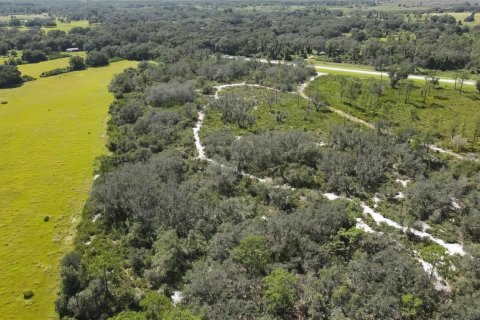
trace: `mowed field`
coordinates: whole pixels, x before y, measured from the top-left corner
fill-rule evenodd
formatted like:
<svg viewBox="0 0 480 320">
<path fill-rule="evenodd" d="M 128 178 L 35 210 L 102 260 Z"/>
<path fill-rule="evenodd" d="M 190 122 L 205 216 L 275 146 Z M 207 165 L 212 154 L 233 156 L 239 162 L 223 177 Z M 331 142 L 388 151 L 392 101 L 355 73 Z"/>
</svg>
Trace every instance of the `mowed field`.
<svg viewBox="0 0 480 320">
<path fill-rule="evenodd" d="M 106 88 L 114 74 L 118 74 L 128 67 L 135 66 L 135 62 L 121 61 L 102 68 L 91 68 L 87 70 L 36 80 L 14 89 L 0 90 L 0 100 L 9 102 L 0 106 L 0 210 L 0 319 L 54 319 L 54 302 L 58 290 L 59 262 L 71 244 L 75 227 L 92 183 L 92 168 L 95 157 L 104 152 L 104 133 L 108 107 L 113 98 Z M 31 300 L 24 300 L 22 293 L 31 289 L 35 295 Z M 44 222 L 45 215 L 50 217 L 49 222 Z"/>
<path fill-rule="evenodd" d="M 47 71 L 53 70 L 59 68 L 64 68 L 69 66 L 69 57 L 65 57 L 67 58 L 63 58 L 45 61 L 40 63 L 34 63 L 19 65 L 18 68 L 22 75 L 28 75 L 39 79 L 41 73 Z M 79 52 L 71 54 L 73 56 L 75 55 L 85 57 L 85 52 Z"/>
</svg>

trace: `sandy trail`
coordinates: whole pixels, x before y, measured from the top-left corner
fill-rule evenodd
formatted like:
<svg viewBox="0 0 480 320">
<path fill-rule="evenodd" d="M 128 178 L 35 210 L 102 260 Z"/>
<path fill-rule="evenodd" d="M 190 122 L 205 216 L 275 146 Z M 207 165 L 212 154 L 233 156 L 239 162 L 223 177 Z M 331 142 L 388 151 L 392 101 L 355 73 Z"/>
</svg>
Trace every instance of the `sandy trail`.
<svg viewBox="0 0 480 320">
<path fill-rule="evenodd" d="M 363 212 L 366 216 L 370 216 L 377 224 L 385 224 L 403 232 L 410 232 L 418 236 L 427 238 L 445 248 L 446 252 L 451 255 L 458 254 L 462 256 L 466 254 L 461 243 L 447 243 L 441 239 L 435 237 L 427 232 L 405 227 L 394 221 L 388 218 L 384 217 L 381 213 L 377 212 L 363 202 L 360 203 Z M 204 160 L 222 167 L 228 167 L 214 160 L 207 157 L 205 153 L 205 148 L 201 141 L 199 134 L 205 118 L 205 110 L 209 105 L 205 105 L 198 113 L 198 119 L 193 130 L 193 134 L 198 155 L 197 159 Z M 271 178 L 260 178 L 244 172 L 238 172 L 242 175 L 258 181 L 262 183 L 270 183 L 274 180 Z M 226 88 L 244 86 L 245 83 L 238 83 L 234 84 L 228 84 L 216 86 L 217 92 L 214 98 L 218 99 L 218 92 Z M 329 200 L 344 199 L 344 200 L 353 201 L 353 199 L 337 195 L 333 193 L 320 193 Z M 305 92 L 303 92 L 310 81 L 314 80 L 317 75 L 307 80 L 307 82 L 299 86 L 299 92 L 303 97 Z M 287 184 L 281 186 L 277 185 L 275 187 L 293 190 L 296 189 Z M 269 88 L 257 85 L 250 85 L 254 87 Z"/>
</svg>

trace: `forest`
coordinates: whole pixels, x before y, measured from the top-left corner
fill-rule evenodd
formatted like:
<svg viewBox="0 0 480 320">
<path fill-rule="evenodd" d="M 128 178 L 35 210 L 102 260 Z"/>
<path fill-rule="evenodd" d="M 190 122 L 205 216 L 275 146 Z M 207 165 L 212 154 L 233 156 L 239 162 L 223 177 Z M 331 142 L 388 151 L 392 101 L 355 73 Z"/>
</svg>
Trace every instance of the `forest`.
<svg viewBox="0 0 480 320">
<path fill-rule="evenodd" d="M 469 79 L 476 79 L 480 70 L 480 26 L 471 26 L 480 8 L 478 4 L 454 4 L 443 7 L 416 8 L 397 5 L 383 10 L 384 2 L 316 1 L 225 1 L 158 2 L 152 1 L 96 2 L 80 7 L 68 2 L 0 3 L 0 36 L 0 56 L 4 56 L 4 65 L 0 66 L 0 87 L 20 86 L 25 81 L 37 81 L 20 73 L 21 65 L 69 57 L 65 52 L 70 47 L 86 52 L 86 57 L 71 56 L 68 67 L 49 71 L 40 77 L 52 77 L 125 59 L 139 63 L 114 76 L 107 88 L 115 98 L 109 108 L 106 153 L 95 160 L 94 184 L 84 208 L 73 246 L 61 261 L 59 287 L 54 309 L 61 320 L 250 319 L 476 319 L 480 318 L 480 164 L 478 160 L 480 121 L 475 126 L 437 131 L 443 126 L 422 122 L 424 115 L 442 110 L 441 100 L 455 101 L 474 106 L 479 101 L 480 87 L 463 85 Z M 371 80 L 340 75 L 321 75 L 307 60 L 313 57 L 321 62 L 356 65 L 384 72 L 389 79 Z M 46 31 L 61 18 L 62 22 L 87 20 L 90 26 Z M 439 73 L 455 76 L 455 88 L 440 85 L 435 76 Z M 469 13 L 471 21 L 461 21 L 450 13 Z M 406 79 L 411 74 L 426 76 L 421 84 Z M 442 154 L 436 144 L 458 147 Z M 42 16 L 29 21 L 16 17 L 25 14 Z M 404 109 L 408 117 L 397 118 L 394 109 Z"/>
</svg>

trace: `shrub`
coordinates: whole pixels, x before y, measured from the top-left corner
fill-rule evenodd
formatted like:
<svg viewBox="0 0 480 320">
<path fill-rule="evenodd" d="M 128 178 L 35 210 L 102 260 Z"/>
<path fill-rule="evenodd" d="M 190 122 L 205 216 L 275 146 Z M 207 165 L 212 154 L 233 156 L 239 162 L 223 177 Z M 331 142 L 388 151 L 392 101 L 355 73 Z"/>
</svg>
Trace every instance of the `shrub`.
<svg viewBox="0 0 480 320">
<path fill-rule="evenodd" d="M 40 77 L 44 78 L 45 77 L 49 77 L 61 74 L 67 73 L 71 71 L 71 69 L 67 67 L 68 68 L 59 68 L 44 72 L 43 71 L 40 75 Z"/>
<path fill-rule="evenodd" d="M 34 295 L 34 292 L 30 290 L 26 291 L 23 292 L 24 299 L 29 300 L 27 299 L 31 299 Z"/>
</svg>

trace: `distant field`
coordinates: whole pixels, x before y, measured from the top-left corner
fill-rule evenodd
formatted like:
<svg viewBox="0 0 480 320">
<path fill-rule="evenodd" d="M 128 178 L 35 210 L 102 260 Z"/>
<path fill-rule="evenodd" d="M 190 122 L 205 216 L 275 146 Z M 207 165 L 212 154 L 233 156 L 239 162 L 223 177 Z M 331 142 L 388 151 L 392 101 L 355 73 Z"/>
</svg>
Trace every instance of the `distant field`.
<svg viewBox="0 0 480 320">
<path fill-rule="evenodd" d="M 27 20 L 37 18 L 46 18 L 49 16 L 46 14 L 28 15 L 20 15 L 16 14 L 18 15 L 13 15 L 1 16 L 0 14 L 0 21 L 8 21 L 10 20 L 12 16 L 21 20 Z"/>
<path fill-rule="evenodd" d="M 126 67 L 135 66 L 135 62 L 121 61 L 102 68 L 91 68 L 87 70 L 36 80 L 14 89 L 0 90 L 0 99 L 9 103 L 0 105 L 0 182 L 0 297 L 0 319 L 54 319 L 54 302 L 58 289 L 59 261 L 71 245 L 73 233 L 92 182 L 92 167 L 95 157 L 104 152 L 104 131 L 108 107 L 113 98 L 107 90 L 107 86 L 114 74 L 120 73 Z M 24 300 L 22 292 L 26 290 L 34 290 L 35 296 L 30 300 Z M 36 64 L 46 70 L 51 68 L 45 63 Z M 51 221 L 43 222 L 47 214 Z"/>
<path fill-rule="evenodd" d="M 88 27 L 90 23 L 86 20 L 83 20 L 67 22 L 61 22 L 58 20 L 56 20 L 57 27 L 41 27 L 46 32 L 53 30 L 59 30 L 68 32 L 70 30 L 74 27 Z M 15 15 L 15 17 L 21 20 L 31 20 L 35 18 L 46 18 L 49 16 L 45 14 L 46 15 Z M 11 18 L 11 16 L 0 16 L 0 21 L 9 21 Z M 24 31 L 30 28 L 23 26 L 17 29 Z"/>
<path fill-rule="evenodd" d="M 55 27 L 42 27 L 42 29 L 46 32 L 53 30 L 59 30 L 68 32 L 69 31 L 74 27 L 88 27 L 89 25 L 88 21 L 86 20 L 82 20 L 78 21 L 74 21 L 68 22 L 70 23 L 64 22 L 56 21 L 57 26 Z"/>
<path fill-rule="evenodd" d="M 456 18 L 457 21 L 461 21 L 463 25 L 473 26 L 480 25 L 480 14 L 476 14 L 475 17 L 475 21 L 471 22 L 464 22 L 464 19 L 472 14 L 469 12 L 459 12 L 461 13 L 453 12 L 444 12 L 446 13 L 441 13 L 429 14 L 432 15 L 445 15 L 447 14 L 452 16 Z"/>
</svg>

